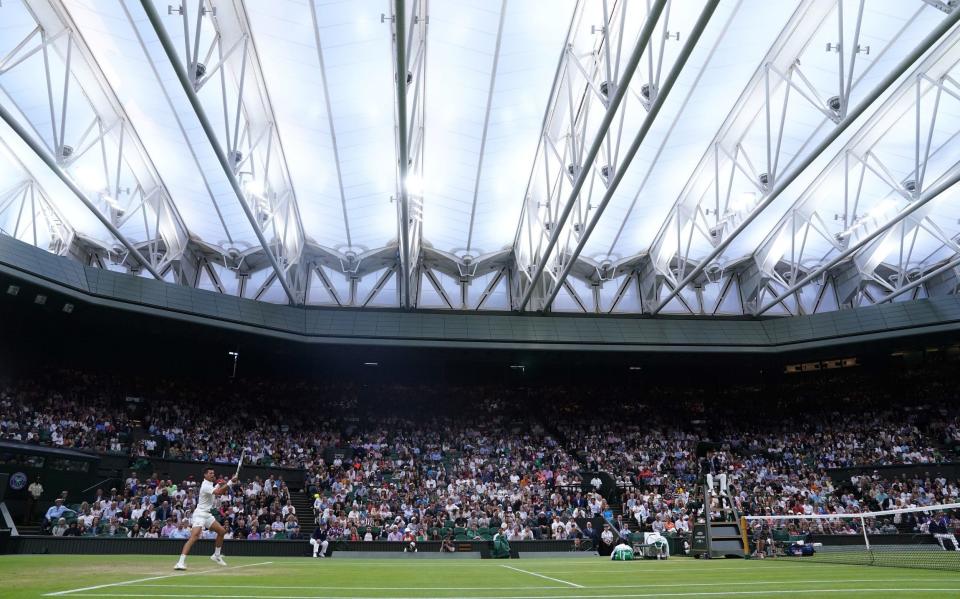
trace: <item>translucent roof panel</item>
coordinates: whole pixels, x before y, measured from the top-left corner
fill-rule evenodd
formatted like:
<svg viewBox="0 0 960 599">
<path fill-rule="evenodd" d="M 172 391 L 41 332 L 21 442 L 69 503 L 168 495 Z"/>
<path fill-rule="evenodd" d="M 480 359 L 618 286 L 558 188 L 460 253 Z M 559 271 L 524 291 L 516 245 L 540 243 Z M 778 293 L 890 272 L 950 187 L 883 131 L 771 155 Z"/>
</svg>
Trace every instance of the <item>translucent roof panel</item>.
<svg viewBox="0 0 960 599">
<path fill-rule="evenodd" d="M 600 261 L 604 259 L 621 259 L 645 250 L 650 246 L 674 201 L 683 189 L 692 166 L 701 156 L 766 53 L 795 9 L 794 3 L 747 0 L 743 2 L 722 5 L 713 18 L 696 50 L 689 60 L 671 94 L 585 249 L 584 256 Z M 685 15 L 685 32 L 697 15 Z M 756 27 L 757 22 L 766 23 L 763 28 Z"/>
<path fill-rule="evenodd" d="M 475 256 L 501 249 L 512 242 L 523 201 L 523 192 L 536 149 L 552 81 L 575 6 L 572 0 L 491 2 L 476 0 L 462 3 L 440 2 L 431 4 L 427 65 L 427 119 L 423 181 L 424 201 L 424 237 L 439 249 L 460 255 L 469 254 Z"/>
<path fill-rule="evenodd" d="M 832 294 L 833 307 L 863 303 L 850 288 L 880 297 L 960 256 L 960 202 L 953 188 L 932 199 L 927 194 L 960 171 L 960 6 L 931 0 L 733 0 L 724 2 L 632 0 L 189 0 L 5 0 L 0 11 L 0 101 L 14 126 L 0 123 L 0 233 L 118 271 L 143 271 L 119 247 L 142 247 L 162 279 L 269 302 L 320 305 L 547 309 L 594 312 L 753 313 L 804 276 Z M 795 297 L 773 301 L 772 314 L 809 310 L 820 291 L 798 288 Z M 406 103 L 407 149 L 401 148 L 400 103 Z M 826 281 L 855 266 L 853 283 Z M 664 83 L 687 55 L 667 96 Z M 645 133 L 628 164 L 626 150 Z M 626 73 L 630 56 L 639 57 L 639 66 Z M 408 65 L 397 65 L 402 43 Z"/>
<path fill-rule="evenodd" d="M 382 247 L 397 237 L 395 212 L 390 200 L 397 186 L 392 165 L 395 161 L 393 105 L 395 94 L 391 56 L 391 29 L 380 20 L 386 4 L 370 0 L 329 2 L 282 0 L 274 3 L 247 3 L 253 33 L 271 95 L 294 186 L 300 202 L 306 236 L 329 248 L 365 250 Z"/>
<path fill-rule="evenodd" d="M 106 4 L 92 0 L 75 0 L 69 3 L 70 15 L 82 30 L 85 40 L 147 149 L 191 233 L 216 246 L 246 249 L 258 243 L 227 181 L 187 99 L 179 89 L 175 73 L 139 3 Z"/>
</svg>

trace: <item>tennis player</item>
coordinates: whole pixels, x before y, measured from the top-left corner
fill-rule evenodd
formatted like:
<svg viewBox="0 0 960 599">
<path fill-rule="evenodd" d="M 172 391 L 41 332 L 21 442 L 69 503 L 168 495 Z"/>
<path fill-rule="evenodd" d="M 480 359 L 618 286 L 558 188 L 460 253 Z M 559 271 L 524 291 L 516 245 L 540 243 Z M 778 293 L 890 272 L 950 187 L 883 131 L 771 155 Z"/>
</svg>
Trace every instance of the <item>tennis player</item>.
<svg viewBox="0 0 960 599">
<path fill-rule="evenodd" d="M 200 487 L 198 501 L 192 515 L 191 524 L 192 528 L 190 536 L 184 544 L 179 560 L 175 566 L 174 570 L 187 570 L 185 560 L 193 545 L 200 537 L 205 528 L 216 532 L 215 550 L 210 559 L 221 566 L 227 566 L 226 562 L 222 559 L 221 551 L 226 531 L 222 525 L 216 521 L 211 512 L 214 506 L 214 498 L 224 495 L 237 480 L 237 475 L 224 484 L 215 484 L 215 473 L 213 468 L 206 468 L 203 473 L 203 481 Z"/>
</svg>

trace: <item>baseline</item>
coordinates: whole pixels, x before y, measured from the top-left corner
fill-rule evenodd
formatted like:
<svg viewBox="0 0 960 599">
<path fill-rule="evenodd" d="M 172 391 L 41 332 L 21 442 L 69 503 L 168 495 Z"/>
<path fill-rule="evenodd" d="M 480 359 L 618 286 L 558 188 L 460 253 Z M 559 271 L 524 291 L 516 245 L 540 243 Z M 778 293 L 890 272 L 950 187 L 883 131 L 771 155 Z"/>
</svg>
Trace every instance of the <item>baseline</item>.
<svg viewBox="0 0 960 599">
<path fill-rule="evenodd" d="M 106 588 L 130 585 L 143 582 L 208 573 L 220 571 L 232 570 L 272 564 L 272 561 L 234 566 L 221 567 L 199 571 L 191 571 L 184 573 L 176 573 L 172 574 L 148 577 L 115 583 L 111 583 L 62 591 L 47 593 L 43 596 L 60 596 L 86 592 Z"/>
</svg>

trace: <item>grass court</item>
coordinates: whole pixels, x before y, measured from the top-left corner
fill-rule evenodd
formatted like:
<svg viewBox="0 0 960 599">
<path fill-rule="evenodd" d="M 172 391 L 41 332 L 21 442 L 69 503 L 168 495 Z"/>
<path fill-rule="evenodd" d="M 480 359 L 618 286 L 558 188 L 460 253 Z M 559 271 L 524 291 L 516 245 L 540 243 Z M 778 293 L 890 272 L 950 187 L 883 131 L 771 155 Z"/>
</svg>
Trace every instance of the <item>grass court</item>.
<svg viewBox="0 0 960 599">
<path fill-rule="evenodd" d="M 960 597 L 960 572 L 805 563 L 783 560 L 746 561 L 673 559 L 666 561 L 613 562 L 602 559 L 527 559 L 513 560 L 353 559 L 338 556 L 331 559 L 226 557 L 229 567 L 215 566 L 206 556 L 190 556 L 188 572 L 173 572 L 174 556 L 13 555 L 0 557 L 0 597 L 18 597 L 263 598 L 307 599 L 338 598 L 402 599 L 499 598 L 505 599 L 671 597 L 902 597 Z"/>
</svg>

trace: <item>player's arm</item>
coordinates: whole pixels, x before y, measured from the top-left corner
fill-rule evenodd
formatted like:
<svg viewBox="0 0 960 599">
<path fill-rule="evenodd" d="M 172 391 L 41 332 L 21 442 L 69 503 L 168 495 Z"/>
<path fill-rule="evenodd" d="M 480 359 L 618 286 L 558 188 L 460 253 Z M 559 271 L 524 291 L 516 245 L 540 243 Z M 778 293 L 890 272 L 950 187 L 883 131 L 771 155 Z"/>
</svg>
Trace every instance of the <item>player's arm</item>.
<svg viewBox="0 0 960 599">
<path fill-rule="evenodd" d="M 221 496 L 225 494 L 232 486 L 237 481 L 237 477 L 233 477 L 227 482 L 216 486 L 213 492 L 213 494 L 217 496 Z"/>
</svg>

